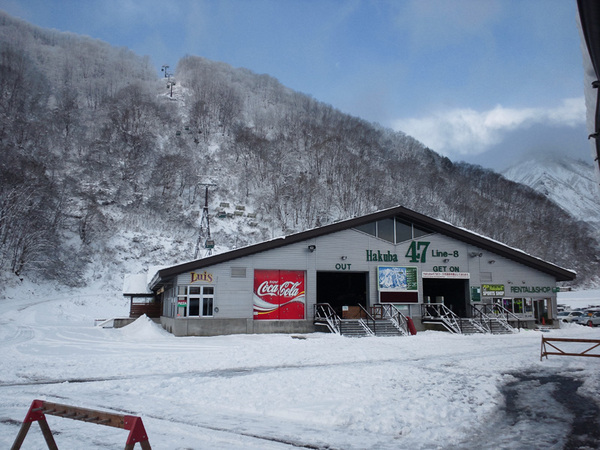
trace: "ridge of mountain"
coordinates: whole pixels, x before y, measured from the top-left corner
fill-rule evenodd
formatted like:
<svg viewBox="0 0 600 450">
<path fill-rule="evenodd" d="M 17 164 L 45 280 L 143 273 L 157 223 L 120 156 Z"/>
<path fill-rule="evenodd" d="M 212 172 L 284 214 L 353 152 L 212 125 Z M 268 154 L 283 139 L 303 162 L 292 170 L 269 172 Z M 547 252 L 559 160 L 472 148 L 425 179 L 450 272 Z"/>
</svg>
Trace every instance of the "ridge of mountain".
<svg viewBox="0 0 600 450">
<path fill-rule="evenodd" d="M 115 48 L 94 39 L 35 27 L 0 12 L 0 91 L 3 101 L 0 110 L 0 180 L 0 273 L 10 277 L 40 277 L 69 285 L 80 285 L 99 277 L 107 277 L 113 289 L 124 272 L 139 272 L 152 265 L 169 265 L 192 259 L 198 238 L 205 191 L 202 183 L 215 182 L 210 191 L 211 232 L 218 252 L 399 205 L 478 233 L 578 272 L 578 285 L 598 283 L 600 246 L 589 225 L 576 220 L 544 195 L 484 168 L 450 161 L 409 136 L 348 115 L 310 97 L 287 88 L 273 78 L 196 56 L 186 56 L 178 62 L 173 79 L 158 78 L 148 60 L 122 48 Z"/>
<path fill-rule="evenodd" d="M 580 160 L 576 160 L 571 158 L 554 156 L 547 158 L 535 158 L 513 165 L 502 172 L 503 176 L 510 180 L 529 186 L 544 195 L 579 220 L 589 223 L 600 233 L 600 188 L 594 168 L 590 163 Z"/>
</svg>

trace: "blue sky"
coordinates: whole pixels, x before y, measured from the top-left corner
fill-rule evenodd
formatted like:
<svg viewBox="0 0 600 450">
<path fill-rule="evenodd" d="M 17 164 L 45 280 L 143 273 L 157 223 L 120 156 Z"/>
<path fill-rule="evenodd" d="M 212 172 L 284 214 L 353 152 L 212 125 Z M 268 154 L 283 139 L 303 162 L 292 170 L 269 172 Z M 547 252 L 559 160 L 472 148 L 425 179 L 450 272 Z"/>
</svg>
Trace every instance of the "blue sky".
<svg viewBox="0 0 600 450">
<path fill-rule="evenodd" d="M 91 36 L 151 57 L 158 74 L 162 63 L 175 68 L 178 59 L 189 53 L 271 75 L 288 87 L 307 94 L 342 111 L 409 134 L 454 161 L 465 161 L 500 170 L 532 153 L 563 153 L 592 162 L 586 129 L 581 43 L 576 25 L 576 0 L 243 0 L 63 0 L 0 0 L 0 9 L 36 25 Z"/>
</svg>

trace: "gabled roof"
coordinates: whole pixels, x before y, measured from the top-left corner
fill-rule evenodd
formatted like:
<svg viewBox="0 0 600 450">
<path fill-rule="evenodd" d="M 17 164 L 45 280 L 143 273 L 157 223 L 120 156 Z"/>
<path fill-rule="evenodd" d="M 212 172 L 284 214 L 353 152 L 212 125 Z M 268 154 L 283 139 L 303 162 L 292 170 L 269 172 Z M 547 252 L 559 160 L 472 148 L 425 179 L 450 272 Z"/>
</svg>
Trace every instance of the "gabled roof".
<svg viewBox="0 0 600 450">
<path fill-rule="evenodd" d="M 150 288 L 155 288 L 176 275 L 262 252 L 356 227 L 378 220 L 396 217 L 412 222 L 416 225 L 489 251 L 553 276 L 559 281 L 569 281 L 575 279 L 575 272 L 560 267 L 478 234 L 452 225 L 446 222 L 429 217 L 401 206 L 398 206 L 362 216 L 350 219 L 267 241 L 219 254 L 169 267 L 158 271 L 150 283 Z"/>
</svg>

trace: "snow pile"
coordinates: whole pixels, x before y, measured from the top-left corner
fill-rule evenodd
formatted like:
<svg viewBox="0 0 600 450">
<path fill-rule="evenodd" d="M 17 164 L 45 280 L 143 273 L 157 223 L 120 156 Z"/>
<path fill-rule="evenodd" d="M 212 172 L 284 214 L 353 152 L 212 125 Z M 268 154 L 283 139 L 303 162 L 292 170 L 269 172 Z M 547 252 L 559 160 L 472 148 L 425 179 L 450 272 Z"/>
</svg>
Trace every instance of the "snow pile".
<svg viewBox="0 0 600 450">
<path fill-rule="evenodd" d="M 163 329 L 161 325 L 153 321 L 144 314 L 132 323 L 120 329 L 120 331 L 126 339 L 147 340 L 165 338 L 175 338 L 172 334 Z"/>
<path fill-rule="evenodd" d="M 36 398 L 81 407 L 141 416 L 153 448 L 168 449 L 212 448 L 225 449 L 287 449 L 295 447 L 360 449 L 505 448 L 564 447 L 576 415 L 565 409 L 554 399 L 554 392 L 562 390 L 561 383 L 527 381 L 532 374 L 543 379 L 572 379 L 581 384 L 576 393 L 592 403 L 600 397 L 600 359 L 551 356 L 540 363 L 540 336 L 600 338 L 600 328 L 572 326 L 543 333 L 531 330 L 504 336 L 479 335 L 465 336 L 429 331 L 410 337 L 353 339 L 318 333 L 295 339 L 288 335 L 247 335 L 175 338 L 145 316 L 121 329 L 104 329 L 91 324 L 101 308 L 118 309 L 118 299 L 86 298 L 82 306 L 73 301 L 79 294 L 70 292 L 61 299 L 16 298 L 0 301 L 0 347 L 5 363 L 0 366 L 0 448 L 10 448 L 32 400 Z M 76 421 L 47 416 L 59 447 L 92 449 L 123 448 L 127 432 Z M 38 426 L 33 424 L 23 448 L 46 448 Z M 531 397 L 527 402 L 512 402 L 506 388 Z M 87 319 L 79 316 L 89 309 Z M 510 417 L 513 406 L 519 409 Z"/>
</svg>

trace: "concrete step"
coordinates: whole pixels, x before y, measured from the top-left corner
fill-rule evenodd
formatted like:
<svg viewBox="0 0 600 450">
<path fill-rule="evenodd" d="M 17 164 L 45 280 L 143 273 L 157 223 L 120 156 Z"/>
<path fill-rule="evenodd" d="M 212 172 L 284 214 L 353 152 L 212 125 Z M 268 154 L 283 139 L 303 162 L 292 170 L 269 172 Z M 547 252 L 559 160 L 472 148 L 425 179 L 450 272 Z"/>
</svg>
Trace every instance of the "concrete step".
<svg viewBox="0 0 600 450">
<path fill-rule="evenodd" d="M 341 321 L 341 334 L 345 336 L 352 337 L 362 337 L 369 336 L 367 332 L 359 322 L 358 320 L 346 319 Z"/>
</svg>

